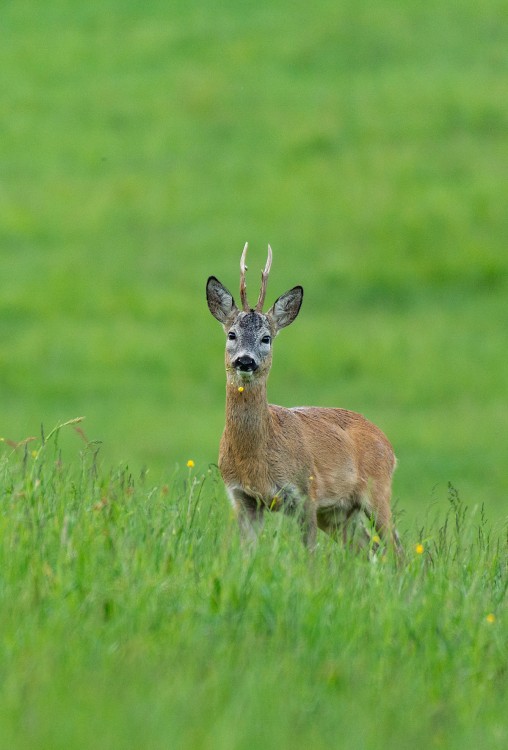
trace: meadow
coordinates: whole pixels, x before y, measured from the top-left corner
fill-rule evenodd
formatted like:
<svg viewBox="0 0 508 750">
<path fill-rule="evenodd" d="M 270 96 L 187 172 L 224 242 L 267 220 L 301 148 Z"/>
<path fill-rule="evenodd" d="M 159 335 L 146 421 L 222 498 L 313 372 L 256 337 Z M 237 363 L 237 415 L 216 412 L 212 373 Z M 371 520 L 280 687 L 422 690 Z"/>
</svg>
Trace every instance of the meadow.
<svg viewBox="0 0 508 750">
<path fill-rule="evenodd" d="M 471 514 L 451 487 L 444 517 L 433 518 L 405 539 L 406 555 L 397 566 L 389 551 L 370 560 L 323 538 L 313 557 L 301 545 L 297 525 L 273 514 L 257 545 L 243 551 L 215 470 L 177 472 L 166 485 L 154 486 L 123 471 L 99 472 L 96 445 L 83 443 L 79 461 L 69 467 L 62 463 L 57 431 L 45 439 L 1 456 L 0 621 L 3 642 L 0 657 L 0 729 L 4 748 L 203 748 L 283 748 L 474 747 L 505 748 L 508 737 L 506 706 L 508 647 L 506 620 L 507 540 L 494 532 L 484 513 Z"/>
<path fill-rule="evenodd" d="M 499 0 L 350 2 L 181 2 L 12 0 L 0 8 L 0 269 L 1 667 L 0 734 L 6 747 L 262 747 L 334 745 L 338 737 L 352 747 L 421 745 L 506 747 L 507 733 L 502 704 L 506 686 L 506 579 L 508 253 L 507 170 L 508 85 L 504 4 Z M 274 404 L 343 406 L 363 413 L 387 432 L 399 459 L 393 497 L 408 558 L 399 570 L 388 555 L 372 564 L 321 540 L 316 557 L 309 561 L 291 524 L 273 518 L 254 553 L 243 553 L 215 466 L 224 410 L 223 332 L 207 311 L 204 293 L 205 279 L 213 273 L 236 294 L 241 249 L 250 242 L 249 288 L 255 287 L 269 241 L 275 253 L 267 300 L 301 282 L 306 297 L 298 320 L 277 339 L 268 395 Z M 82 415 L 86 420 L 51 433 L 54 427 Z"/>
</svg>

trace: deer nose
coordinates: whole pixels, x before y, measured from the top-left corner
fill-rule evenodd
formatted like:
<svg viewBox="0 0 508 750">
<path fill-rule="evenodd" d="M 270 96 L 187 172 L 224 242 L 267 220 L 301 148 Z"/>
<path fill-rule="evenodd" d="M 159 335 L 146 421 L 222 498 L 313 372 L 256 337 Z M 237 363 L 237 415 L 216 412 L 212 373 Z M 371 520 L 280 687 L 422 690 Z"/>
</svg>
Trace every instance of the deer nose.
<svg viewBox="0 0 508 750">
<path fill-rule="evenodd" d="M 258 369 L 258 365 L 252 357 L 245 355 L 237 357 L 233 363 L 234 368 L 243 372 L 252 372 Z"/>
</svg>

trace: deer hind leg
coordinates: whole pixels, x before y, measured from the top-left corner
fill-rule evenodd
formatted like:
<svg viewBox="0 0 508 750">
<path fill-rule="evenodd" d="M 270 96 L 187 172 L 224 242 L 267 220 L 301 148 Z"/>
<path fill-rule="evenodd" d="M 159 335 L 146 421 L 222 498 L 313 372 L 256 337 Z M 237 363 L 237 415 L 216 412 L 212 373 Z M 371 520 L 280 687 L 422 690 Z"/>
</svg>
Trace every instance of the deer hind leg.
<svg viewBox="0 0 508 750">
<path fill-rule="evenodd" d="M 364 495 L 362 504 L 362 508 L 367 516 L 373 523 L 376 531 L 380 538 L 391 543 L 397 556 L 401 556 L 402 550 L 399 536 L 393 524 L 390 504 L 391 496 L 391 477 L 389 481 L 377 480 L 370 480 L 368 490 Z"/>
<path fill-rule="evenodd" d="M 361 506 L 354 503 L 346 512 L 342 525 L 342 534 L 344 546 L 348 545 L 358 552 L 363 550 L 370 545 L 370 537 L 364 525 L 359 521 L 358 517 Z"/>
<path fill-rule="evenodd" d="M 317 523 L 319 528 L 330 536 L 334 541 L 338 543 L 342 542 L 344 547 L 349 547 L 355 551 L 359 552 L 368 545 L 370 538 L 366 530 L 362 524 L 356 522 L 358 513 L 361 509 L 361 504 L 355 502 L 345 507 L 334 507 L 322 510 L 318 515 Z"/>
</svg>

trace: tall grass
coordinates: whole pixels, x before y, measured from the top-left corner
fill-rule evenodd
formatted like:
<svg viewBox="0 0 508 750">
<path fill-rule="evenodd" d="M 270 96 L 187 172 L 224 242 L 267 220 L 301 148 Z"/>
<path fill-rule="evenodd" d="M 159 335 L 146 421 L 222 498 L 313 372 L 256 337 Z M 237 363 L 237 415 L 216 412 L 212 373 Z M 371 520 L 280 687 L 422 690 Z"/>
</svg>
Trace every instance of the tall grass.
<svg viewBox="0 0 508 750">
<path fill-rule="evenodd" d="M 127 467 L 105 471 L 94 446 L 84 442 L 79 459 L 62 464 L 56 430 L 44 444 L 38 439 L 16 449 L 4 445 L 0 465 L 0 733 L 4 747 L 73 748 L 299 748 L 337 746 L 365 748 L 422 746 L 505 748 L 508 737 L 505 707 L 508 655 L 506 592 L 508 581 L 506 529 L 494 529 L 481 509 L 465 508 L 453 487 L 449 489 L 446 515 L 432 509 L 419 527 L 404 529 L 405 560 L 398 566 L 388 554 L 371 560 L 349 552 L 322 536 L 314 557 L 306 553 L 292 520 L 271 516 L 256 546 L 243 550 L 215 467 L 177 469 L 168 485 L 152 486 L 146 476 L 133 476 Z"/>
</svg>

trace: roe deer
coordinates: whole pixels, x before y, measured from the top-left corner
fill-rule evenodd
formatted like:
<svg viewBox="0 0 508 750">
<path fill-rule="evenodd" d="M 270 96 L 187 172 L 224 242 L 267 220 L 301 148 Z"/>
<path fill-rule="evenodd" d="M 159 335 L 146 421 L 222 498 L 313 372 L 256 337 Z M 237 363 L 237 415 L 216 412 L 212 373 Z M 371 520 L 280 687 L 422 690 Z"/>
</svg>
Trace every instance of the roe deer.
<svg viewBox="0 0 508 750">
<path fill-rule="evenodd" d="M 256 307 L 250 308 L 247 299 L 245 273 L 246 243 L 241 258 L 240 296 L 242 309 L 238 309 L 230 292 L 212 275 L 205 286 L 210 313 L 223 325 L 227 337 L 225 359 L 227 377 L 226 394 L 226 422 L 220 445 L 219 468 L 236 513 L 242 537 L 253 537 L 267 510 L 299 515 L 305 545 L 315 548 L 317 527 L 336 538 L 341 534 L 346 542 L 348 521 L 356 511 L 363 511 L 371 518 L 380 537 L 385 536 L 399 550 L 398 536 L 392 525 L 390 505 L 392 475 L 397 462 L 389 441 L 380 429 L 358 413 L 339 408 L 302 407 L 286 408 L 268 404 L 266 394 L 267 380 L 272 362 L 272 343 L 279 331 L 293 322 L 299 313 L 303 297 L 303 287 L 296 286 L 278 298 L 267 313 L 262 312 L 272 257 L 270 245 Z"/>
</svg>

